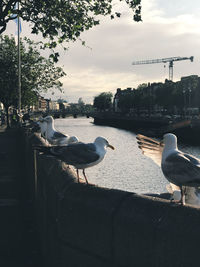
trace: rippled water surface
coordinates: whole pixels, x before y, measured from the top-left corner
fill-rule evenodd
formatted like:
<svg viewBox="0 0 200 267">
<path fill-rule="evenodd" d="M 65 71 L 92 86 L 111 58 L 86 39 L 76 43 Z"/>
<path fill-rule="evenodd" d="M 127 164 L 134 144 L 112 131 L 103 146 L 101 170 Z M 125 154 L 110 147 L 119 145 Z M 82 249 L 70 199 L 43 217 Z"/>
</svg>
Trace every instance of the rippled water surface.
<svg viewBox="0 0 200 267">
<path fill-rule="evenodd" d="M 105 187 L 119 189 L 132 192 L 143 193 L 157 193 L 166 192 L 165 185 L 168 183 L 164 177 L 159 167 L 150 159 L 141 154 L 141 150 L 138 148 L 135 134 L 125 130 L 104 126 L 98 126 L 93 124 L 93 119 L 89 118 L 67 118 L 63 119 L 55 119 L 55 125 L 57 129 L 70 135 L 76 135 L 80 141 L 87 142 L 93 142 L 97 136 L 104 136 L 115 148 L 115 150 L 108 149 L 103 161 L 96 166 L 86 169 L 86 174 L 90 183 Z M 179 148 L 200 158 L 200 148 L 180 144 Z"/>
</svg>

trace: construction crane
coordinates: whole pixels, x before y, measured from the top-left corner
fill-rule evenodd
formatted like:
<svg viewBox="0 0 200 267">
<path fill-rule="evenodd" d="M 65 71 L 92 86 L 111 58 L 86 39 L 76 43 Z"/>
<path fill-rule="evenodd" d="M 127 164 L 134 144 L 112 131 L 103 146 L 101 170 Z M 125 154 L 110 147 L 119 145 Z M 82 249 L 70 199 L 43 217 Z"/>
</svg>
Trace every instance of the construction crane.
<svg viewBox="0 0 200 267">
<path fill-rule="evenodd" d="M 192 63 L 194 58 L 193 56 L 189 57 L 174 57 L 168 58 L 156 59 L 146 60 L 136 61 L 132 62 L 132 65 L 150 64 L 159 63 L 168 63 L 169 61 L 169 80 L 173 81 L 173 67 L 174 61 L 189 60 L 191 60 Z"/>
</svg>

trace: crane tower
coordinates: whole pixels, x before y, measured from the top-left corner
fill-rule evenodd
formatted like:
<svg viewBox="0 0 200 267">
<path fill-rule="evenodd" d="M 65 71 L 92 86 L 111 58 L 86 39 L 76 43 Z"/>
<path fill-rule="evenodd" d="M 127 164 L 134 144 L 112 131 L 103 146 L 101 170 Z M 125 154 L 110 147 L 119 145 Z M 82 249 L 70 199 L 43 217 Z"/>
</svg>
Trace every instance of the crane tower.
<svg viewBox="0 0 200 267">
<path fill-rule="evenodd" d="M 169 80 L 173 80 L 173 67 L 174 61 L 189 60 L 192 62 L 193 62 L 194 57 L 192 56 L 190 57 L 174 57 L 168 58 L 156 59 L 146 60 L 136 61 L 132 62 L 132 65 L 150 64 L 159 63 L 168 63 L 169 61 Z"/>
</svg>

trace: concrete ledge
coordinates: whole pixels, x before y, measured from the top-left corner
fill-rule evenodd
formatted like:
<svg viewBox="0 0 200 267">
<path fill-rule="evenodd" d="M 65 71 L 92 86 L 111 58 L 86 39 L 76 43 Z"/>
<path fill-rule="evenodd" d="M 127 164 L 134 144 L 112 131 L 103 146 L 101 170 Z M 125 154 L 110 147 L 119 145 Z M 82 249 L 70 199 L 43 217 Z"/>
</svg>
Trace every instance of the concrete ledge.
<svg viewBox="0 0 200 267">
<path fill-rule="evenodd" d="M 74 184 L 69 187 L 61 204 L 61 210 L 58 218 L 59 224 L 58 230 L 59 238 L 87 251 L 95 255 L 101 256 L 103 258 L 111 261 L 112 257 L 113 228 L 113 217 L 116 211 L 123 200 L 129 193 L 121 191 L 99 188 L 82 184 Z"/>
<path fill-rule="evenodd" d="M 200 236 L 199 226 L 200 218 L 200 213 L 199 209 L 185 207 L 175 204 L 170 204 L 169 201 L 135 195 L 132 195 L 124 201 L 119 210 L 114 221 L 114 233 L 115 238 L 114 243 L 115 246 L 114 253 L 115 262 L 124 266 L 160 266 L 164 267 L 171 266 L 194 266 L 195 262 L 197 262 L 199 257 L 198 252 L 199 250 L 198 243 Z"/>
<path fill-rule="evenodd" d="M 170 203 L 170 201 L 150 196 L 143 196 L 128 192 L 97 187 L 93 185 L 87 185 L 83 183 L 78 184 L 73 168 L 69 168 L 60 161 L 53 158 L 42 155 L 36 154 L 35 161 L 30 157 L 34 155 L 30 148 L 27 152 L 32 163 L 35 167 L 35 176 L 31 174 L 32 179 L 36 179 L 35 194 L 35 201 L 36 213 L 41 242 L 41 246 L 44 258 L 44 266 L 55 267 L 73 266 L 78 267 L 100 266 L 105 267 L 109 266 L 124 267 L 140 266 L 157 267 L 181 266 L 182 267 L 195 266 L 199 260 L 199 248 L 200 232 L 199 228 L 200 216 L 200 210 L 196 208 L 187 206 L 183 207 L 179 205 Z M 38 136 L 33 136 L 31 142 L 42 142 Z"/>
</svg>

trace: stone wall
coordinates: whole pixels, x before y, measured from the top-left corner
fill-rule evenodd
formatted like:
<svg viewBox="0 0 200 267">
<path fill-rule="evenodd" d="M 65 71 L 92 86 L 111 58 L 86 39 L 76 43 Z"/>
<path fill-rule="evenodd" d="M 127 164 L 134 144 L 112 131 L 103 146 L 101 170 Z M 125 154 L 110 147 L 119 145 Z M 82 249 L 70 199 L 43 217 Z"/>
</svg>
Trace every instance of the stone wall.
<svg viewBox="0 0 200 267">
<path fill-rule="evenodd" d="M 183 207 L 155 197 L 143 196 L 128 192 L 104 188 L 77 182 L 74 170 L 55 158 L 42 155 L 32 149 L 33 144 L 42 144 L 41 140 L 36 134 L 30 135 L 26 134 L 26 161 L 30 195 L 35 204 L 35 211 L 42 253 L 45 267 L 118 267 L 167 267 L 171 266 L 182 267 L 195 266 L 199 263 L 200 217 L 200 210 L 187 206 Z"/>
</svg>

